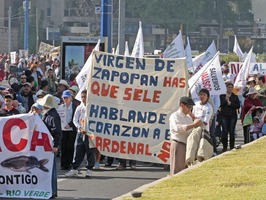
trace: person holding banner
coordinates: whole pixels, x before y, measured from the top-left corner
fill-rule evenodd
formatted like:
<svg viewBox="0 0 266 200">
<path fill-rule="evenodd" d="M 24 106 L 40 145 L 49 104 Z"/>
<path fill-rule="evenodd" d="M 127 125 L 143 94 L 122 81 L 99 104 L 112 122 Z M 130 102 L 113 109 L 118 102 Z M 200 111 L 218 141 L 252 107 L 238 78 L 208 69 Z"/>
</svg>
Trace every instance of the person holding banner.
<svg viewBox="0 0 266 200">
<path fill-rule="evenodd" d="M 206 143 L 201 143 L 201 138 L 204 138 L 205 134 L 208 138 L 211 138 L 210 133 L 210 128 L 211 120 L 213 116 L 213 108 L 211 104 L 209 103 L 210 95 L 209 91 L 205 88 L 203 88 L 199 91 L 199 95 L 200 101 L 197 101 L 193 107 L 192 115 L 191 116 L 193 120 L 197 119 L 201 120 L 202 124 L 202 126 L 196 129 L 193 129 L 192 133 L 188 136 L 187 142 L 186 153 L 186 164 L 189 166 L 197 162 L 200 162 L 204 160 L 209 159 L 212 155 L 213 157 L 213 148 L 212 144 L 211 139 L 207 141 L 207 144 L 204 139 L 203 141 Z M 210 148 L 204 148 L 206 147 L 212 147 Z"/>
<path fill-rule="evenodd" d="M 237 111 L 240 107 L 240 102 L 238 96 L 233 93 L 233 89 L 234 87 L 232 82 L 227 82 L 226 84 L 227 90 L 226 94 L 224 94 L 220 95 L 221 106 L 219 107 L 221 108 L 220 112 L 222 127 L 222 134 L 221 141 L 223 145 L 222 153 L 227 151 L 228 141 L 228 132 L 230 136 L 230 150 L 234 148 L 235 144 L 235 128 L 237 120 Z"/>
<path fill-rule="evenodd" d="M 78 176 L 78 169 L 84 158 L 85 154 L 87 155 L 87 164 L 86 169 L 87 167 L 86 177 L 91 177 L 92 175 L 92 170 L 95 164 L 95 149 L 90 146 L 91 145 L 90 140 L 91 140 L 90 136 L 86 135 L 85 124 L 85 120 L 84 122 L 85 116 L 86 108 L 87 90 L 82 90 L 81 95 L 82 102 L 77 108 L 74 115 L 73 121 L 77 129 L 78 134 L 77 132 L 75 143 L 74 152 L 74 156 L 71 170 L 64 175 L 67 177 L 73 177 Z"/>
<path fill-rule="evenodd" d="M 60 144 L 62 133 L 61 124 L 61 120 L 59 115 L 56 109 L 58 105 L 55 100 L 55 99 L 52 95 L 48 94 L 42 98 L 37 100 L 37 104 L 38 102 L 44 108 L 43 121 L 54 139 L 53 151 L 55 154 L 58 150 Z M 55 197 L 57 196 L 57 172 L 55 156 L 54 155 L 54 160 L 52 172 L 52 196 Z"/>
<path fill-rule="evenodd" d="M 195 104 L 191 98 L 189 97 L 181 97 L 179 103 L 179 108 L 176 112 L 172 113 L 169 119 L 170 127 L 171 140 L 170 153 L 170 175 L 173 175 L 181 171 L 186 168 L 185 162 L 186 152 L 186 147 L 187 139 L 193 128 L 196 128 L 202 125 L 202 121 L 198 119 L 192 120 L 192 109 Z"/>
</svg>

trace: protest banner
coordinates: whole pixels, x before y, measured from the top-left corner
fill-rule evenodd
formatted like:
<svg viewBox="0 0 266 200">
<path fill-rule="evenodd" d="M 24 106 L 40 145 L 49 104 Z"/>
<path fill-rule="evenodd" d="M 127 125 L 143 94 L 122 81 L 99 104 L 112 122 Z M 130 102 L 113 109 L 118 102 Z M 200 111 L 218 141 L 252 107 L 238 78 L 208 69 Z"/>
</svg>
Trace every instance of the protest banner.
<svg viewBox="0 0 266 200">
<path fill-rule="evenodd" d="M 16 62 L 16 51 L 12 51 L 14 52 L 10 52 L 11 64 L 15 64 Z"/>
<path fill-rule="evenodd" d="M 15 115 L 7 117 L 1 117 L 0 122 L 0 198 L 24 198 L 45 199 L 49 199 L 52 195 L 52 188 L 51 184 L 52 174 L 52 168 L 54 160 L 54 155 L 52 151 L 52 143 L 53 139 L 46 126 L 38 115 L 28 114 L 23 114 L 19 115 Z"/>
<path fill-rule="evenodd" d="M 120 158 L 137 160 L 156 163 L 168 163 L 170 154 L 170 143 L 169 118 L 172 113 L 178 109 L 180 97 L 187 95 L 188 89 L 187 81 L 188 73 L 186 66 L 186 58 L 177 59 L 143 58 L 126 57 L 121 55 L 114 55 L 102 52 L 94 51 L 92 59 L 93 63 L 91 68 L 92 72 L 88 82 L 87 117 L 87 122 L 89 134 L 93 134 L 95 138 L 95 144 L 98 149 L 103 155 Z"/>
<path fill-rule="evenodd" d="M 28 57 L 28 50 L 26 50 L 20 49 L 19 52 L 19 58 L 23 58 L 27 59 Z"/>
<path fill-rule="evenodd" d="M 249 71 L 249 75 L 260 74 L 265 76 L 266 74 L 266 63 L 261 63 L 257 62 L 255 63 L 250 63 Z M 233 82 L 234 81 L 236 76 L 239 72 L 243 65 L 243 62 L 230 62 L 229 65 L 229 69 L 231 74 L 231 78 Z"/>
<path fill-rule="evenodd" d="M 219 60 L 219 51 L 213 58 L 212 60 L 211 60 L 207 63 L 194 75 L 189 79 L 188 83 L 190 88 L 190 92 L 192 96 L 192 99 L 197 99 L 198 97 L 199 91 L 203 88 L 207 88 L 211 96 L 212 95 L 218 95 L 226 93 L 226 88 L 222 75 L 222 73 Z"/>
</svg>

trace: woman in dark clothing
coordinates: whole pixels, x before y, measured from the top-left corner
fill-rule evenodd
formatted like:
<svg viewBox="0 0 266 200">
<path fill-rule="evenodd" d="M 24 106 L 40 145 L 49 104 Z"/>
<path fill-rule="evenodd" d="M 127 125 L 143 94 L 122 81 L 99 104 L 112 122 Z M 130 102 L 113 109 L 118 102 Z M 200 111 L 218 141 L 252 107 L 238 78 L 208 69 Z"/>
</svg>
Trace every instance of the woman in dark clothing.
<svg viewBox="0 0 266 200">
<path fill-rule="evenodd" d="M 228 142 L 228 131 L 230 135 L 230 149 L 233 149 L 235 144 L 235 128 L 237 120 L 237 111 L 240 107 L 240 102 L 238 96 L 237 96 L 232 92 L 233 90 L 233 84 L 229 81 L 226 85 L 227 90 L 226 94 L 224 94 L 220 95 L 221 109 L 220 114 L 222 125 L 222 134 L 221 141 L 223 145 L 223 150 L 221 151 L 225 152 L 227 150 Z"/>
<path fill-rule="evenodd" d="M 262 106 L 262 103 L 257 97 L 258 92 L 257 92 L 255 88 L 250 88 L 248 93 L 247 94 L 247 98 L 245 98 L 244 103 L 242 107 L 242 112 L 241 121 L 243 125 L 244 118 L 245 116 L 251 108 L 256 108 L 254 107 Z M 248 132 L 249 126 L 243 126 L 244 140 L 244 144 L 248 143 L 250 140 Z"/>
</svg>

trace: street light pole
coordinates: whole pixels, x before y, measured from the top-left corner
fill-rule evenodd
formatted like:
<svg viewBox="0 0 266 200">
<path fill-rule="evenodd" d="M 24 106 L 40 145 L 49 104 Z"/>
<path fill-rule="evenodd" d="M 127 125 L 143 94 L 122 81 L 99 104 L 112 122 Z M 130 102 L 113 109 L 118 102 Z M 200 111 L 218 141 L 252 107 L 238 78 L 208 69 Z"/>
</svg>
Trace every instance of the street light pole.
<svg viewBox="0 0 266 200">
<path fill-rule="evenodd" d="M 8 17 L 8 53 L 10 56 L 11 48 L 11 14 L 12 16 L 11 6 L 9 6 Z"/>
<path fill-rule="evenodd" d="M 29 10 L 29 0 L 25 0 L 25 9 L 24 16 L 25 14 L 24 18 L 25 16 L 24 23 L 24 50 L 28 50 L 28 29 L 29 23 L 28 25 Z"/>
<path fill-rule="evenodd" d="M 125 50 L 125 0 L 119 0 L 119 11 L 118 28 L 118 38 L 119 50 L 119 54 L 123 55 Z"/>
</svg>

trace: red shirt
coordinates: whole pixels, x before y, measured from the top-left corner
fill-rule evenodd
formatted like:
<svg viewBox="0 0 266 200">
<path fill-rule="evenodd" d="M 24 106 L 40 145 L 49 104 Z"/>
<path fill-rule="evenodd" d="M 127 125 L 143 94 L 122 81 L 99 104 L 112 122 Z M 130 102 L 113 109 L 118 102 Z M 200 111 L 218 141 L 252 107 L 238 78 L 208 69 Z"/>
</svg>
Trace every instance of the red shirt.
<svg viewBox="0 0 266 200">
<path fill-rule="evenodd" d="M 248 97 L 246 99 L 245 97 L 244 103 L 242 107 L 242 111 L 241 122 L 243 123 L 244 118 L 247 113 L 251 108 L 251 107 L 256 106 L 263 106 L 261 101 L 258 98 L 252 99 Z"/>
</svg>

